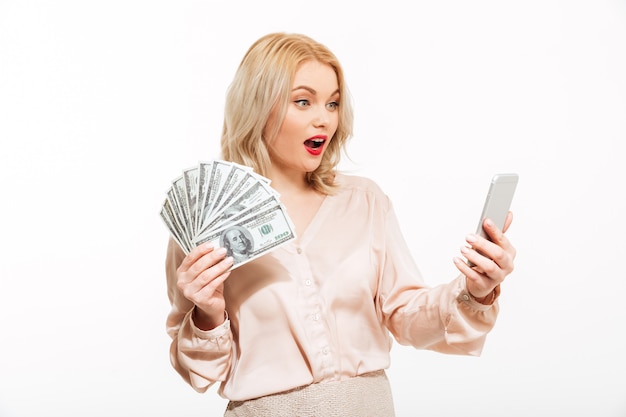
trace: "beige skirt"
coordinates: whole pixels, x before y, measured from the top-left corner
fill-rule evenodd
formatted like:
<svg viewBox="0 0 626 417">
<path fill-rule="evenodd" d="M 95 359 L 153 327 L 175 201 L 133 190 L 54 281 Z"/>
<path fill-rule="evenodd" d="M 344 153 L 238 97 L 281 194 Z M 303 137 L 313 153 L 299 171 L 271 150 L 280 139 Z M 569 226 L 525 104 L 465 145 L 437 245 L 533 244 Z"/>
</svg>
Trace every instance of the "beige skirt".
<svg viewBox="0 0 626 417">
<path fill-rule="evenodd" d="M 391 417 L 395 415 L 390 385 L 385 372 L 381 370 L 341 381 L 322 382 L 284 392 L 245 401 L 230 401 L 223 417 Z"/>
</svg>

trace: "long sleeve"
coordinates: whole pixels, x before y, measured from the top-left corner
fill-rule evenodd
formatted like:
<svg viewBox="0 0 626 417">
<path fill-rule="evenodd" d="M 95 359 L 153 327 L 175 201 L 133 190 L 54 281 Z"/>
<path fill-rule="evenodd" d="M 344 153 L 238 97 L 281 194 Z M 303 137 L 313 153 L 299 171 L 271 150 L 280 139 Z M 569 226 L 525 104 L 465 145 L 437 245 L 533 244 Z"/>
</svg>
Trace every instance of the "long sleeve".
<svg viewBox="0 0 626 417">
<path fill-rule="evenodd" d="M 384 254 L 380 280 L 380 304 L 386 325 L 399 343 L 425 349 L 454 354 L 480 355 L 487 334 L 494 326 L 498 312 L 497 300 L 493 305 L 483 305 L 474 300 L 466 289 L 466 278 L 462 275 L 448 283 L 433 287 L 426 286 L 407 246 L 390 203 L 385 211 L 384 244 L 381 248 Z"/>
<path fill-rule="evenodd" d="M 171 310 L 167 317 L 166 326 L 167 333 L 172 339 L 170 350 L 170 361 L 175 370 L 198 392 L 203 392 L 216 382 L 225 380 L 229 372 L 232 352 L 233 338 L 229 320 L 217 328 L 207 331 L 201 330 L 195 326 L 192 319 L 193 303 L 186 299 L 178 289 L 176 283 L 176 270 L 185 256 L 173 239 L 169 240 L 166 259 L 166 274 L 169 300 L 171 305 Z"/>
</svg>

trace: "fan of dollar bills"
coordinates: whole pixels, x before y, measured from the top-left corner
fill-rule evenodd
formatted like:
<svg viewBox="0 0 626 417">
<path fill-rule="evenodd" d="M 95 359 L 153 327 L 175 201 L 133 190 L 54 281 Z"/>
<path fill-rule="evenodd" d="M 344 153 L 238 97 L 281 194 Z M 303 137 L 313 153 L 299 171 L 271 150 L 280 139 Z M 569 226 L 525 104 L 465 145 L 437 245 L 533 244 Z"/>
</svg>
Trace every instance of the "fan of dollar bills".
<svg viewBox="0 0 626 417">
<path fill-rule="evenodd" d="M 279 194 L 271 187 L 268 179 L 254 172 L 249 167 L 226 161 L 215 160 L 207 162 L 201 162 L 196 166 L 184 170 L 181 176 L 173 181 L 162 207 L 160 215 L 174 239 L 186 254 L 201 243 L 210 242 L 216 247 L 226 247 L 228 256 L 234 257 L 233 268 L 259 257 L 291 240 L 295 239 L 295 228 L 279 198 Z"/>
</svg>

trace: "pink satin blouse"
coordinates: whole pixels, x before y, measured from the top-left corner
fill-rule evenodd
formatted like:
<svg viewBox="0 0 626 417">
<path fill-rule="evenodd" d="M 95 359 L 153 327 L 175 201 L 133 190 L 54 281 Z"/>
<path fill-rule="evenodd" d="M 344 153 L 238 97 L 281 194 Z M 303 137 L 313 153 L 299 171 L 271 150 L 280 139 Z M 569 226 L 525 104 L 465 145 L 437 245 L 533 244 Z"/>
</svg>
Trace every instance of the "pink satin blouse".
<svg viewBox="0 0 626 417">
<path fill-rule="evenodd" d="M 340 193 L 326 197 L 316 215 L 302 236 L 280 248 L 234 270 L 225 283 L 225 294 L 228 317 L 224 324 L 210 331 L 203 331 L 194 326 L 191 316 L 193 305 L 176 289 L 176 269 L 184 257 L 183 251 L 170 239 L 166 262 L 168 293 L 172 307 L 167 319 L 167 331 L 171 338 L 171 364 L 196 391 L 203 392 L 213 384 L 219 383 L 219 395 L 231 400 L 246 400 L 325 380 L 338 380 L 389 367 L 392 335 L 399 343 L 444 353 L 480 355 L 487 333 L 493 328 L 498 311 L 497 302 L 489 306 L 476 302 L 466 290 L 464 275 L 447 284 L 431 287 L 426 286 L 405 242 L 389 199 L 374 182 L 366 178 L 339 174 Z"/>
</svg>

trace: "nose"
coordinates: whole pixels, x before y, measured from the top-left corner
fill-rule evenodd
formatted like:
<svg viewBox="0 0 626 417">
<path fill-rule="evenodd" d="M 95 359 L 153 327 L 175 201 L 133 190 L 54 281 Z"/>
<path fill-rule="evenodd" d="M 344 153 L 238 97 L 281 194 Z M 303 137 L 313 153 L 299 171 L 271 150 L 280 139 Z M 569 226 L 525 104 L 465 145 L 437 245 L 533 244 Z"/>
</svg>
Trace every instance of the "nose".
<svg viewBox="0 0 626 417">
<path fill-rule="evenodd" d="M 313 120 L 313 123 L 315 127 L 326 127 L 329 123 L 330 111 L 325 107 L 327 106 L 319 106 L 319 107 L 316 112 L 315 116 Z"/>
</svg>

